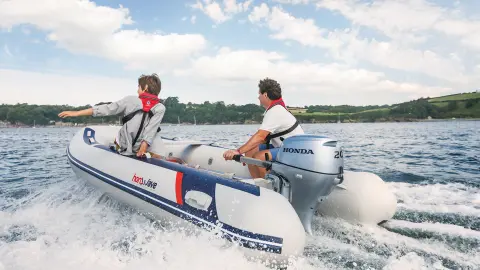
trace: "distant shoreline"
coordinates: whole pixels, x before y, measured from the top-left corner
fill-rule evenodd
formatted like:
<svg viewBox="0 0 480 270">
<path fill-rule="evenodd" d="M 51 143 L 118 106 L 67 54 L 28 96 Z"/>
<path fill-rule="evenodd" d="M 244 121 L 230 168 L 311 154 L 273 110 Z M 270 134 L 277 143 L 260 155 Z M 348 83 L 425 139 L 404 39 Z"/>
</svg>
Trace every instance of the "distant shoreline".
<svg viewBox="0 0 480 270">
<path fill-rule="evenodd" d="M 467 121 L 480 121 L 480 118 L 446 118 L 444 119 L 415 119 L 387 121 L 347 121 L 338 123 L 333 121 L 317 122 L 301 122 L 301 124 L 355 124 L 378 123 L 406 123 L 419 122 L 423 123 L 428 122 L 444 122 Z M 75 125 L 68 122 L 63 123 L 65 124 L 59 125 L 36 125 L 35 128 L 56 128 L 74 127 L 97 126 L 104 126 L 106 125 L 119 126 L 121 125 L 110 123 L 83 123 Z M 260 123 L 255 122 L 253 123 L 230 123 L 208 124 L 210 123 L 202 124 L 196 124 L 196 126 L 219 126 L 240 125 L 259 125 Z M 179 125 L 176 123 L 163 123 L 159 126 L 163 127 L 186 126 L 195 126 L 193 123 L 184 123 Z M 13 125 L 0 125 L 0 128 L 34 128 L 33 126 L 29 125 Z"/>
<path fill-rule="evenodd" d="M 287 107 L 288 111 L 294 115 L 300 123 L 307 124 L 346 123 L 387 123 L 453 121 L 475 121 L 480 118 L 480 91 L 464 93 L 432 98 L 428 97 L 397 104 L 387 105 L 352 106 L 346 105 L 333 106 L 329 105 L 315 105 L 300 107 Z M 167 97 L 164 102 L 166 110 L 163 120 L 163 126 L 174 125 L 191 125 L 195 123 L 199 125 L 259 125 L 266 109 L 254 103 L 239 106 L 235 105 L 226 105 L 222 102 L 195 104 L 190 102 L 186 104 L 179 102 L 178 97 Z M 121 115 L 111 115 L 93 119 L 83 116 L 76 119 L 63 119 L 58 117 L 59 112 L 67 110 L 80 110 L 90 106 L 78 107 L 73 107 L 66 105 L 58 105 L 48 106 L 22 103 L 13 105 L 0 104 L 0 127 L 13 127 L 56 126 L 115 125 L 120 124 Z M 103 105 L 109 102 L 102 102 Z"/>
</svg>

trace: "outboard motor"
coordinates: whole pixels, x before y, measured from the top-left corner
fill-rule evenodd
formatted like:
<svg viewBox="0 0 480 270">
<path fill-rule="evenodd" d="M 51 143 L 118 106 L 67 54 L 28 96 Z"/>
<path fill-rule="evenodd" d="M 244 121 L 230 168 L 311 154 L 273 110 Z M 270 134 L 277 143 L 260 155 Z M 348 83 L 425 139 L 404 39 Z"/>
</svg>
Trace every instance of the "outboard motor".
<svg viewBox="0 0 480 270">
<path fill-rule="evenodd" d="M 334 187 L 343 181 L 343 149 L 336 140 L 324 136 L 306 135 L 297 135 L 285 139 L 282 146 L 277 154 L 276 161 L 272 163 L 271 172 L 264 178 L 272 180 L 274 188 L 288 199 L 296 211 L 306 231 L 311 234 L 311 222 L 315 212 L 319 199 L 330 194 Z"/>
<path fill-rule="evenodd" d="M 343 182 L 343 150 L 340 144 L 335 140 L 324 136 L 308 135 L 295 135 L 284 140 L 281 148 L 280 148 L 275 161 L 262 161 L 245 157 L 238 156 L 234 158 L 237 161 L 259 166 L 265 167 L 271 171 L 265 177 L 265 179 L 272 181 L 274 191 L 279 192 L 287 198 L 297 213 L 307 233 L 312 234 L 311 223 L 317 207 L 318 201 L 330 194 L 335 186 Z"/>
</svg>

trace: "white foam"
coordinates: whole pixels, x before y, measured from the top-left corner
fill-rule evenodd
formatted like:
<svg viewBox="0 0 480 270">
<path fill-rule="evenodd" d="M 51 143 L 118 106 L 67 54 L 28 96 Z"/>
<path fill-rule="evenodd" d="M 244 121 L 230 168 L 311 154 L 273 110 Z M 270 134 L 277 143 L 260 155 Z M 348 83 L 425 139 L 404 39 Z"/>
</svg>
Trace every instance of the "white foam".
<svg viewBox="0 0 480 270">
<path fill-rule="evenodd" d="M 436 233 L 441 234 L 457 236 L 467 238 L 472 238 L 480 240 L 480 231 L 471 230 L 457 225 L 450 224 L 446 224 L 435 222 L 434 223 L 428 222 L 417 223 L 401 220 L 391 220 L 381 225 L 384 227 L 393 229 L 394 228 L 403 228 L 415 230 L 427 231 Z"/>
<path fill-rule="evenodd" d="M 426 254 L 429 256 L 447 259 L 460 265 L 467 265 L 474 268 L 480 264 L 480 257 L 476 251 L 472 251 L 472 253 L 463 253 L 460 251 L 454 250 L 442 241 L 418 239 L 395 233 L 378 226 L 372 225 L 356 225 L 337 219 L 323 217 L 315 220 L 315 225 L 319 227 L 316 231 L 316 235 L 325 235 L 326 238 L 337 237 L 342 239 L 339 244 L 334 241 L 322 239 L 317 244 L 321 246 L 324 245 L 330 250 L 341 251 L 347 251 L 353 253 L 355 256 L 364 257 L 366 261 L 379 260 L 384 261 L 387 265 L 405 254 L 410 252 Z M 374 253 L 384 254 L 386 252 L 392 254 L 389 262 Z M 432 267 L 435 263 L 428 262 L 429 267 Z M 411 264 L 415 266 L 417 262 Z"/>
<path fill-rule="evenodd" d="M 478 193 L 478 188 L 466 186 L 458 183 L 442 184 L 421 185 L 405 183 L 389 183 L 389 186 L 397 197 L 399 207 L 411 210 L 439 213 L 452 213 L 475 216 L 480 216 L 480 204 L 477 202 L 480 200 L 480 196 Z"/>
<path fill-rule="evenodd" d="M 206 232 L 190 235 L 174 228 L 164 229 L 128 208 L 116 203 L 97 203 L 100 193 L 92 193 L 81 185 L 72 187 L 70 180 L 30 198 L 27 206 L 18 207 L 14 213 L 0 211 L 0 235 L 11 238 L 11 230 L 14 225 L 15 230 L 22 234 L 20 241 L 0 242 L 0 269 L 32 269 L 41 270 L 70 269 L 192 269 L 270 269 L 260 263 L 247 260 L 239 248 L 222 239 L 217 238 Z M 291 269 L 308 269 L 312 267 L 303 259 L 298 259 L 291 262 Z"/>
<path fill-rule="evenodd" d="M 405 255 L 398 258 L 392 258 L 386 266 L 381 269 L 384 270 L 421 270 L 426 269 L 424 270 L 431 269 L 447 269 L 442 266 L 440 261 L 438 261 L 430 267 L 425 261 L 422 257 L 418 256 L 415 252 L 410 252 Z"/>
</svg>

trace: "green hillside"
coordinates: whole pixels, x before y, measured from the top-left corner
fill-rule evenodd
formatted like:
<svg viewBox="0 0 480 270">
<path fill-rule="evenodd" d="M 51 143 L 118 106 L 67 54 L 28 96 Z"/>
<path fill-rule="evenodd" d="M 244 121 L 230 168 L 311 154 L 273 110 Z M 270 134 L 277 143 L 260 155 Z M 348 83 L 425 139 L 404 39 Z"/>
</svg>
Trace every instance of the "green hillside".
<svg viewBox="0 0 480 270">
<path fill-rule="evenodd" d="M 358 106 L 342 105 L 338 106 L 326 105 L 314 105 L 289 109 L 302 123 L 338 122 L 372 122 L 395 121 L 419 121 L 427 119 L 476 118 L 480 119 L 480 92 L 471 92 L 432 98 L 424 98 L 391 105 Z M 189 103 L 185 104 L 179 102 L 178 97 L 168 97 L 163 102 L 167 109 L 162 123 L 177 123 L 179 118 L 182 124 L 191 123 L 196 119 L 197 124 L 227 124 L 258 123 L 262 120 L 264 109 L 256 104 L 237 105 L 220 102 L 211 103 L 207 101 L 199 104 Z M 78 110 L 90 107 L 90 105 L 76 107 L 65 105 L 32 105 L 23 103 L 14 105 L 6 104 L 0 104 L 0 126 L 45 125 L 61 125 L 101 123 L 105 124 L 118 122 L 120 116 L 115 116 L 92 118 L 94 117 L 84 117 L 61 119 L 56 115 L 64 110 Z"/>
<path fill-rule="evenodd" d="M 480 98 L 480 92 L 471 92 L 473 93 L 468 93 L 456 94 L 439 97 L 429 99 L 429 102 L 438 103 L 436 102 L 455 101 L 464 101 L 472 99 L 476 99 Z"/>
<path fill-rule="evenodd" d="M 407 102 L 392 105 L 376 106 L 349 106 L 345 105 L 337 106 L 307 106 L 306 112 L 293 112 L 302 122 L 335 122 L 339 120 L 343 122 L 367 122 L 390 121 L 417 121 L 430 118 L 435 119 L 468 118 L 480 118 L 480 92 L 473 92 L 471 93 L 464 93 L 431 98 L 423 98 Z"/>
</svg>

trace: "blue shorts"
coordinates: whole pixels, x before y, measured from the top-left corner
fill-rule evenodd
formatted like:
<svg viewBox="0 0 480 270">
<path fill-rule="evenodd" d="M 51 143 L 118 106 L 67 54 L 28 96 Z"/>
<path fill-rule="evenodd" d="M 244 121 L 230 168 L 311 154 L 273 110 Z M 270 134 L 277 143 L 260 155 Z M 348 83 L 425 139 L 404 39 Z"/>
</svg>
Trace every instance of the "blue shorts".
<svg viewBox="0 0 480 270">
<path fill-rule="evenodd" d="M 261 144 L 260 143 L 259 148 L 260 151 L 265 150 L 269 150 L 272 156 L 272 160 L 276 160 L 276 157 L 278 152 L 280 148 L 275 148 L 271 143 L 270 145 L 270 149 L 265 148 L 268 146 L 265 144 Z"/>
</svg>

